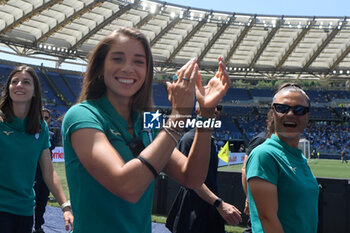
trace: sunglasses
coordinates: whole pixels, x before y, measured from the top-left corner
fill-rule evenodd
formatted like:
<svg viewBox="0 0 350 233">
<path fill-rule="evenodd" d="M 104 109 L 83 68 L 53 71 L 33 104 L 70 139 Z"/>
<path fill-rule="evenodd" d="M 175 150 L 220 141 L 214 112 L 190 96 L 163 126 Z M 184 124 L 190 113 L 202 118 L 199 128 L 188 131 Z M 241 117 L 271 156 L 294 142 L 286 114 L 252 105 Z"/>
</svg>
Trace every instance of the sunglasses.
<svg viewBox="0 0 350 233">
<path fill-rule="evenodd" d="M 51 117 L 46 116 L 45 115 L 44 120 L 47 120 Z"/>
<path fill-rule="evenodd" d="M 304 115 L 309 112 L 309 107 L 303 106 L 301 105 L 291 106 L 283 104 L 273 103 L 272 105 L 276 112 L 284 114 L 288 113 L 291 108 L 294 115 L 300 116 Z"/>
</svg>

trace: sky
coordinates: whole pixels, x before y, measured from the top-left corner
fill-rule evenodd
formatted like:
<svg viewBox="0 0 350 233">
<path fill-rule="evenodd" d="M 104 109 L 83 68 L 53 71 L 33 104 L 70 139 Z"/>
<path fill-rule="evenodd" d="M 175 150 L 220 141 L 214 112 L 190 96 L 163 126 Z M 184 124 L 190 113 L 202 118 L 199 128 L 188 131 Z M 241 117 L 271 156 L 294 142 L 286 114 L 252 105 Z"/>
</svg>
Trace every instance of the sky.
<svg viewBox="0 0 350 233">
<path fill-rule="evenodd" d="M 190 6 L 202 9 L 211 9 L 217 11 L 254 14 L 275 15 L 302 16 L 333 16 L 337 17 L 350 16 L 350 0 L 192 0 L 188 1 L 184 0 L 168 0 L 165 2 L 186 6 Z"/>
<path fill-rule="evenodd" d="M 183 6 L 189 6 L 191 7 L 209 10 L 222 11 L 232 13 L 238 13 L 272 15 L 299 16 L 318 16 L 339 17 L 350 16 L 350 0 L 275 0 L 202 0 L 166 0 L 167 3 L 171 3 Z M 36 65 L 40 65 L 44 61 L 44 66 L 53 67 L 55 66 L 55 62 L 39 59 L 27 59 L 20 57 L 21 60 L 25 59 L 23 62 Z M 60 68 L 85 72 L 85 66 L 63 64 Z M 6 59 L 17 61 L 18 57 L 1 53 L 1 50 L 7 49 L 2 47 L 0 50 L 0 56 L 6 56 Z"/>
</svg>

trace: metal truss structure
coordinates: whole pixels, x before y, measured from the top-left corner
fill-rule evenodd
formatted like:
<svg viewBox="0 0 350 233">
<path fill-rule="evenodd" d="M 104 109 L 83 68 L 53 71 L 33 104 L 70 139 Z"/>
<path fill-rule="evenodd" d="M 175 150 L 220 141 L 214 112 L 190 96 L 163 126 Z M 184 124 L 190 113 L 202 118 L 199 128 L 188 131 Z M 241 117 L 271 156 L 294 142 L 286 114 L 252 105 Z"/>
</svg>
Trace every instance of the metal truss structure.
<svg viewBox="0 0 350 233">
<path fill-rule="evenodd" d="M 202 72 L 212 75 L 217 68 L 217 59 L 221 54 L 225 57 L 228 72 L 232 78 L 248 79 L 312 79 L 338 81 L 345 81 L 350 80 L 350 19 L 342 17 L 287 16 L 281 15 L 257 15 L 228 12 L 223 12 L 194 8 L 153 0 L 146 1 L 136 0 L 1 0 L 0 4 L 0 43 L 11 48 L 18 54 L 29 56 L 37 54 L 45 54 L 61 58 L 59 62 L 69 59 L 74 59 L 78 58 L 86 60 L 89 53 L 102 38 L 114 30 L 125 26 L 138 28 L 149 38 L 154 58 L 156 72 L 165 74 L 173 72 L 194 56 L 198 58 Z"/>
</svg>

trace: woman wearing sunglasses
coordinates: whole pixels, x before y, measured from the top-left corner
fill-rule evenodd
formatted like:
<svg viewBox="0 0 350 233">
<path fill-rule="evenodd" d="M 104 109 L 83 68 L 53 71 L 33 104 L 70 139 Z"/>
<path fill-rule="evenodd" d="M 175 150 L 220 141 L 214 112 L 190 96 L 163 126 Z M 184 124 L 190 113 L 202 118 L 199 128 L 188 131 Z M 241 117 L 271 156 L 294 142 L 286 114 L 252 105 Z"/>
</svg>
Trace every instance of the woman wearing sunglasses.
<svg viewBox="0 0 350 233">
<path fill-rule="evenodd" d="M 166 125 L 157 134 L 142 129 L 143 113 L 152 109 L 152 92 L 153 64 L 150 46 L 146 37 L 134 28 L 122 28 L 103 38 L 91 54 L 84 79 L 82 92 L 78 104 L 72 107 L 65 116 L 62 128 L 67 177 L 71 198 L 73 211 L 75 215 L 74 233 L 93 233 L 97 232 L 112 233 L 118 232 L 129 233 L 151 233 L 151 218 L 154 184 L 155 178 L 160 171 L 164 171 L 179 183 L 190 188 L 200 187 L 206 177 L 209 158 L 211 129 L 196 129 L 194 142 L 188 159 L 175 147 L 182 133 L 178 123 L 184 120 L 184 115 L 190 115 L 194 104 L 195 94 L 201 107 L 201 117 L 208 118 L 214 115 L 216 106 L 227 91 L 230 85 L 230 81 L 225 69 L 223 58 L 219 59 L 218 73 L 203 88 L 196 58 L 192 59 L 179 70 L 171 83 L 167 81 L 168 97 L 173 109 Z M 154 113 L 153 118 L 157 118 L 159 113 Z M 153 133 L 154 138 L 149 137 Z"/>
<path fill-rule="evenodd" d="M 22 65 L 13 69 L 8 78 L 5 85 L 0 102 L 0 229 L 1 233 L 31 233 L 33 226 L 33 217 L 35 202 L 35 193 L 33 187 L 38 162 L 39 162 L 43 178 L 46 184 L 61 206 L 64 213 L 64 218 L 67 230 L 69 230 L 69 224 L 73 225 L 73 217 L 58 176 L 53 167 L 50 154 L 49 130 L 41 115 L 42 104 L 41 95 L 41 91 L 39 79 L 34 69 L 26 65 Z"/>
<path fill-rule="evenodd" d="M 309 109 L 310 105 L 309 98 L 306 94 L 299 86 L 293 84 L 284 85 L 284 86 L 274 95 L 270 113 L 274 123 L 275 133 L 262 144 L 254 149 L 249 156 L 247 164 L 248 195 L 251 220 L 253 232 L 280 233 L 284 232 L 289 233 L 301 232 L 316 233 L 318 222 L 318 195 L 319 193 L 318 184 L 307 163 L 306 159 L 302 152 L 298 147 L 300 137 L 307 125 L 309 118 Z"/>
</svg>

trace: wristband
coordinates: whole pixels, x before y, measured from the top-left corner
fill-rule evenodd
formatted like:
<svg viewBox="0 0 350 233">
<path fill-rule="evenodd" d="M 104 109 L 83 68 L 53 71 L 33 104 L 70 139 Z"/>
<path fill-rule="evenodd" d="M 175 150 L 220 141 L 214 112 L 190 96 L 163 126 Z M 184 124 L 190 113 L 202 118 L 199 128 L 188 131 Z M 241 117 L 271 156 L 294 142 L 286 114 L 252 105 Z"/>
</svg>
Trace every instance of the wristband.
<svg viewBox="0 0 350 233">
<path fill-rule="evenodd" d="M 158 174 L 154 167 L 144 158 L 140 155 L 138 155 L 137 158 L 138 159 L 144 164 L 148 167 L 148 168 L 153 174 L 155 178 L 159 175 Z"/>
<path fill-rule="evenodd" d="M 63 209 L 67 207 L 71 207 L 71 203 L 70 200 L 64 203 L 60 206 L 62 211 L 63 211 Z"/>
<path fill-rule="evenodd" d="M 175 133 L 181 137 L 182 137 L 182 133 L 177 130 L 172 128 L 168 126 L 163 126 L 163 128 L 166 128 L 171 131 Z"/>
<path fill-rule="evenodd" d="M 174 143 L 178 144 L 178 140 L 176 138 L 169 130 L 169 128 L 165 127 L 163 127 L 163 129 L 170 137 L 171 135 L 171 138 L 176 142 Z"/>
<path fill-rule="evenodd" d="M 214 207 L 217 208 L 219 207 L 222 202 L 222 200 L 223 199 L 219 198 L 216 200 L 215 201 L 213 204 Z"/>
</svg>

